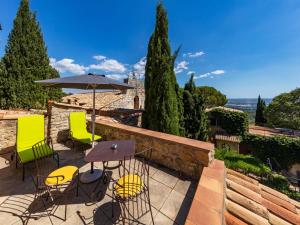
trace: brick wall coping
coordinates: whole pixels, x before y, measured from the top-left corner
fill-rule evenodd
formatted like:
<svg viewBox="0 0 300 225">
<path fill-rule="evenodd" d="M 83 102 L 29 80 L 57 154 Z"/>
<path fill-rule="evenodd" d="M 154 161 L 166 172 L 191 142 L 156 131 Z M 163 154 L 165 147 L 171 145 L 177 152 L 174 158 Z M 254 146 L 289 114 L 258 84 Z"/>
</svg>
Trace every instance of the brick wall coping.
<svg viewBox="0 0 300 225">
<path fill-rule="evenodd" d="M 118 129 L 127 131 L 127 132 L 139 134 L 153 138 L 155 138 L 174 143 L 174 142 L 179 144 L 194 147 L 200 150 L 200 151 L 204 151 L 209 152 L 214 150 L 214 144 L 207 142 L 200 141 L 187 138 L 178 136 L 150 130 L 131 126 L 126 125 L 117 123 L 112 123 L 107 121 L 101 120 L 97 120 L 96 123 L 102 125 L 100 124 L 107 126 Z"/>
<path fill-rule="evenodd" d="M 0 110 L 0 120 L 16 120 L 18 117 L 26 115 L 28 115 L 31 113 L 28 111 L 24 111 L 8 110 Z"/>
<path fill-rule="evenodd" d="M 78 109 L 89 110 L 90 108 L 82 106 L 72 105 L 73 104 L 60 103 L 52 101 L 49 101 L 48 103 L 56 106 L 60 106 L 62 108 L 69 108 Z"/>
<path fill-rule="evenodd" d="M 224 224 L 224 200 L 225 190 L 224 192 L 225 184 L 225 166 L 223 161 L 218 160 L 214 160 L 209 167 L 204 168 L 199 181 L 193 201 L 186 220 L 185 225 L 205 225 L 209 224 L 220 225 Z"/>
</svg>

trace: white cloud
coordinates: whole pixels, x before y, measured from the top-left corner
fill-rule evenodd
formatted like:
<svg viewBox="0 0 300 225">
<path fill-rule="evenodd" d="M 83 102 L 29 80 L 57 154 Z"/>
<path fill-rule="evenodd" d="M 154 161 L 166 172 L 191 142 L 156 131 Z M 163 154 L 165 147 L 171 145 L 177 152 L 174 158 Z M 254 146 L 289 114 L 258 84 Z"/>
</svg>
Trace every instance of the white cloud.
<svg viewBox="0 0 300 225">
<path fill-rule="evenodd" d="M 111 78 L 117 80 L 121 80 L 127 78 L 128 76 L 124 74 L 109 74 L 107 75 L 106 76 L 106 77 Z"/>
<path fill-rule="evenodd" d="M 194 79 L 207 78 L 207 77 L 214 78 L 213 74 L 214 75 L 221 75 L 225 73 L 225 71 L 223 70 L 216 70 L 203 74 L 199 75 L 194 77 Z"/>
<path fill-rule="evenodd" d="M 147 62 L 146 57 L 144 57 L 140 59 L 138 63 L 137 61 L 137 63 L 133 65 L 133 69 L 136 75 L 141 76 L 139 77 L 143 77 L 145 73 L 145 69 L 146 63 Z"/>
<path fill-rule="evenodd" d="M 191 53 L 191 52 L 183 54 L 184 57 L 188 57 L 193 58 L 199 57 L 205 54 L 203 51 L 198 51 L 200 52 Z"/>
<path fill-rule="evenodd" d="M 217 70 L 210 72 L 215 75 L 220 75 L 225 73 L 225 71 L 223 70 Z"/>
<path fill-rule="evenodd" d="M 89 68 L 78 64 L 75 64 L 73 59 L 65 58 L 61 60 L 58 61 L 54 58 L 50 58 L 50 65 L 57 70 L 62 73 L 66 72 L 70 72 L 71 73 L 80 75 L 86 73 L 86 72 L 88 69 Z"/>
<path fill-rule="evenodd" d="M 100 55 L 96 55 L 94 56 L 93 57 L 93 58 L 99 61 L 106 59 L 106 56 Z"/>
<path fill-rule="evenodd" d="M 125 65 L 121 63 L 114 59 L 107 59 L 102 57 L 102 59 L 100 56 L 101 60 L 98 64 L 93 64 L 89 66 L 89 69 L 100 70 L 107 72 L 125 73 L 126 69 Z M 97 58 L 99 58 L 98 56 Z"/>
<path fill-rule="evenodd" d="M 186 61 L 182 61 L 178 63 L 174 69 L 175 73 L 177 74 L 183 72 L 183 70 L 187 70 L 189 68 L 187 67 L 189 63 Z"/>
</svg>

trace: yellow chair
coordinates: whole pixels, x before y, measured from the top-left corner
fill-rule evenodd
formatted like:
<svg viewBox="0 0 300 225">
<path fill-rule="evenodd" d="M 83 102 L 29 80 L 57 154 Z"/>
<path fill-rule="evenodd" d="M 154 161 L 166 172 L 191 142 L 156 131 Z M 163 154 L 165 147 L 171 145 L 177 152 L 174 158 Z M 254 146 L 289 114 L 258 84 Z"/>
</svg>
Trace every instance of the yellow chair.
<svg viewBox="0 0 300 225">
<path fill-rule="evenodd" d="M 113 184 L 112 205 L 115 201 L 121 205 L 123 216 L 122 214 L 123 223 L 124 225 L 125 220 L 129 220 L 128 223 L 131 224 L 137 224 L 139 223 L 138 219 L 150 211 L 152 222 L 154 224 L 153 216 L 150 202 L 149 181 L 149 163 L 146 162 L 146 160 L 151 160 L 152 152 L 152 148 L 138 153 L 137 153 L 132 157 L 128 158 L 127 156 L 123 161 L 119 170 L 120 178 L 116 180 Z M 130 201 L 132 205 L 133 203 L 142 208 L 130 206 Z M 133 208 L 133 212 L 124 212 L 130 208 Z M 112 206 L 112 217 L 114 217 L 114 212 Z M 148 205 L 148 209 L 147 210 L 145 206 Z"/>
<path fill-rule="evenodd" d="M 18 163 L 22 165 L 23 172 L 22 178 L 24 181 L 25 173 L 25 166 L 26 164 L 34 161 L 35 159 L 33 151 L 32 146 L 41 141 L 44 143 L 43 152 L 40 152 L 40 155 L 36 156 L 37 158 L 42 157 L 52 157 L 57 163 L 57 167 L 59 167 L 59 158 L 58 153 L 54 152 L 52 142 L 50 138 L 45 141 L 45 134 L 44 127 L 45 129 L 44 120 L 44 115 L 32 115 L 30 116 L 18 117 L 17 130 L 16 155 L 16 168 L 18 167 Z"/>
<path fill-rule="evenodd" d="M 69 118 L 69 123 L 70 135 L 73 141 L 73 145 L 74 145 L 74 141 L 76 141 L 80 142 L 84 144 L 91 144 L 92 142 L 92 134 L 87 131 L 86 122 L 86 116 L 85 112 L 71 112 Z M 98 135 L 94 135 L 94 141 L 98 141 L 103 138 L 102 137 Z"/>
<path fill-rule="evenodd" d="M 63 200 L 67 200 L 68 195 L 65 193 L 71 188 L 75 185 L 76 189 L 76 196 L 78 196 L 79 180 L 79 168 L 75 166 L 69 165 L 61 167 L 56 169 L 51 160 L 47 156 L 43 156 L 45 149 L 45 144 L 43 140 L 32 147 L 35 160 L 37 174 L 33 179 L 36 189 L 36 197 L 42 200 L 45 206 L 46 204 L 43 197 L 46 193 L 50 197 L 53 203 L 55 203 L 55 199 L 52 193 L 56 194 L 61 195 L 66 198 Z M 65 216 L 64 221 L 66 220 L 67 208 L 65 210 Z M 48 214 L 49 218 L 52 223 L 50 214 Z M 45 210 L 48 213 L 48 211 L 45 207 Z M 68 206 L 65 204 L 66 207 Z"/>
</svg>

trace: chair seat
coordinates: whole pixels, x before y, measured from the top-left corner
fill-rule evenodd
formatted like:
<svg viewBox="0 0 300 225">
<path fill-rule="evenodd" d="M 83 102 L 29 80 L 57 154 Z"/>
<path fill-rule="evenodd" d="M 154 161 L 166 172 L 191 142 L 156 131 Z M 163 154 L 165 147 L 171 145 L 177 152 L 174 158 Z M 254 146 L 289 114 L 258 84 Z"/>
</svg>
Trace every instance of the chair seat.
<svg viewBox="0 0 300 225">
<path fill-rule="evenodd" d="M 71 181 L 78 170 L 78 167 L 74 166 L 65 166 L 55 170 L 49 174 L 45 181 L 45 184 L 50 186 L 53 185 L 59 185 L 64 184 Z M 56 178 L 57 177 L 52 178 L 52 176 L 62 176 L 64 177 L 60 177 Z"/>
<path fill-rule="evenodd" d="M 92 134 L 88 132 L 81 132 L 79 133 L 74 133 L 72 136 L 74 139 L 82 143 L 89 144 L 92 142 Z M 95 134 L 94 137 L 94 141 L 98 141 L 98 140 L 102 139 L 102 137 L 98 135 Z"/>
<path fill-rule="evenodd" d="M 34 154 L 32 148 L 28 148 L 26 149 L 18 150 L 18 155 L 22 163 L 25 163 L 36 160 L 35 159 Z M 53 154 L 53 152 L 51 148 L 47 145 L 46 144 L 40 147 L 44 150 L 42 152 L 41 150 L 41 155 L 36 156 L 37 158 L 38 159 L 42 157 L 49 156 Z"/>
<path fill-rule="evenodd" d="M 123 198 L 133 197 L 137 195 L 143 190 L 144 186 L 144 184 L 140 176 L 133 174 L 129 174 L 118 179 L 117 183 L 114 185 L 114 189 L 115 189 L 117 195 Z"/>
</svg>

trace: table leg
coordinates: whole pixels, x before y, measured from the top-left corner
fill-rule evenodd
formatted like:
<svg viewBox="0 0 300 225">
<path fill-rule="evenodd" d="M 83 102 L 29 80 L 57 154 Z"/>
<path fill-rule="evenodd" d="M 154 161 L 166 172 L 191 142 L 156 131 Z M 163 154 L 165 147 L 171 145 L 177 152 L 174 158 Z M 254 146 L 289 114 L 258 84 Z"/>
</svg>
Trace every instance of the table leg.
<svg viewBox="0 0 300 225">
<path fill-rule="evenodd" d="M 89 171 L 83 172 L 80 176 L 80 181 L 83 183 L 90 183 L 94 182 L 100 178 L 101 178 L 103 171 L 99 169 L 94 169 L 94 164 L 92 161 L 91 165 L 91 169 Z"/>
</svg>

